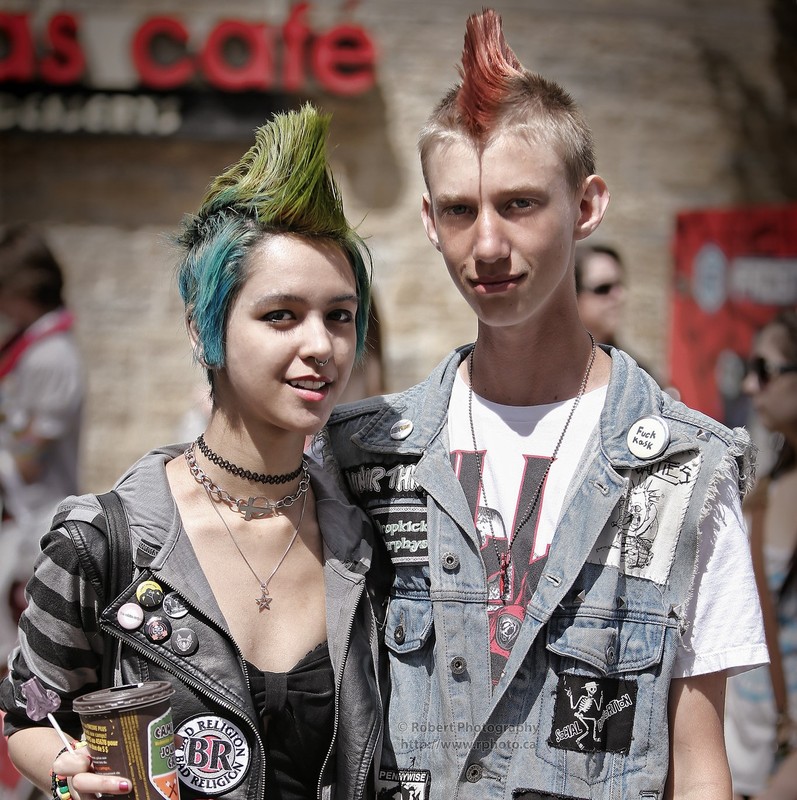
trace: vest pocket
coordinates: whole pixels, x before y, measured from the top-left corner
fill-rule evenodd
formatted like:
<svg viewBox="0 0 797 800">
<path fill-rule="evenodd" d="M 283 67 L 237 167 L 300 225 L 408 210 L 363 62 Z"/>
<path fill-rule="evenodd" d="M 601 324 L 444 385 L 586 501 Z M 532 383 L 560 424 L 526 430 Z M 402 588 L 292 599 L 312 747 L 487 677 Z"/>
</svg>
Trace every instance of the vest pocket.
<svg viewBox="0 0 797 800">
<path fill-rule="evenodd" d="M 386 743 L 397 757 L 407 754 L 415 754 L 428 747 L 428 723 L 432 705 L 431 684 L 433 651 L 434 647 L 432 604 L 428 597 L 392 597 L 388 607 L 385 630 L 385 640 L 389 653 L 390 681 L 390 697 Z"/>
<path fill-rule="evenodd" d="M 546 648 L 551 669 L 540 703 L 540 736 L 537 749 L 538 755 L 566 776 L 570 788 L 593 785 L 644 769 L 651 753 L 666 741 L 667 688 L 665 646 L 668 628 L 674 627 L 663 617 L 639 614 L 634 618 L 610 613 L 589 615 L 582 612 L 552 617 L 548 625 Z"/>
<path fill-rule="evenodd" d="M 549 624 L 547 649 L 564 660 L 563 667 L 581 670 L 588 665 L 602 675 L 609 676 L 650 669 L 661 661 L 664 650 L 666 624 L 662 622 L 594 617 L 553 617 Z"/>
</svg>

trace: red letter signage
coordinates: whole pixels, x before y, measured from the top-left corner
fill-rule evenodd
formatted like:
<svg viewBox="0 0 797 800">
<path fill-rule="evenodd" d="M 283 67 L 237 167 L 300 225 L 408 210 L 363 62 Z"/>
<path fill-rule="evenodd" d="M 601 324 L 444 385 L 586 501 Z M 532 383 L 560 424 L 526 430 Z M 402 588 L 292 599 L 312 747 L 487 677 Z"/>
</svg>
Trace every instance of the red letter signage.
<svg viewBox="0 0 797 800">
<path fill-rule="evenodd" d="M 374 71 L 375 53 L 373 44 L 369 36 L 360 27 L 341 25 L 318 37 L 313 46 L 312 61 L 315 74 L 321 84 L 328 90 L 334 93 L 347 96 L 361 93 L 372 87 L 375 81 Z"/>
<path fill-rule="evenodd" d="M 140 27 L 134 37 L 132 49 L 134 65 L 143 84 L 154 89 L 174 89 L 184 84 L 192 77 L 195 68 L 189 56 L 178 59 L 173 64 L 160 64 L 154 60 L 151 51 L 151 42 L 157 35 L 170 38 L 184 46 L 188 40 L 188 32 L 178 20 L 166 17 L 156 17 L 148 20 Z"/>
<path fill-rule="evenodd" d="M 223 21 L 212 30 L 202 51 L 201 62 L 204 73 L 211 84 L 226 91 L 265 90 L 271 87 L 273 80 L 273 64 L 271 56 L 272 47 L 267 44 L 266 37 L 271 35 L 264 25 L 233 21 Z M 245 64 L 240 67 L 232 65 L 225 57 L 225 46 L 229 41 L 237 39 L 244 43 L 249 55 Z"/>
<path fill-rule="evenodd" d="M 58 85 L 64 85 L 77 82 L 82 75 L 85 67 L 85 58 L 77 37 L 78 26 L 75 17 L 66 13 L 54 15 L 48 26 L 48 35 L 53 51 L 40 63 L 40 75 L 47 82 Z"/>
</svg>

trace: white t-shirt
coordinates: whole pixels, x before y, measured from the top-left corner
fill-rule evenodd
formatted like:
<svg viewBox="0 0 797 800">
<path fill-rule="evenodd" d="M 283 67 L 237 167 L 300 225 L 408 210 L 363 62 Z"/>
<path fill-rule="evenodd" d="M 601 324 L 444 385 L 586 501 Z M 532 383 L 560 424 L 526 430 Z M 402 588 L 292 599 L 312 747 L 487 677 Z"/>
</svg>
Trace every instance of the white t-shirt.
<svg viewBox="0 0 797 800">
<path fill-rule="evenodd" d="M 449 405 L 448 429 L 452 462 L 467 495 L 470 488 L 485 559 L 497 564 L 498 555 L 519 521 L 528 514 L 528 508 L 575 401 L 528 407 L 499 405 L 473 394 L 473 424 L 484 476 L 481 487 L 475 483 L 478 472 L 468 411 L 468 387 L 458 374 Z M 698 572 L 685 615 L 690 623 L 677 651 L 673 677 L 679 678 L 725 670 L 732 674 L 768 661 L 755 580 L 735 481 L 729 476 L 720 481 L 712 511 L 701 525 Z M 533 559 L 546 555 L 556 529 L 568 487 L 583 458 L 585 447 L 597 424 L 606 398 L 606 386 L 583 395 L 571 420 L 555 461 L 551 465 L 533 515 L 526 527 L 533 530 Z M 488 537 L 495 537 L 498 547 L 486 547 Z M 512 560 L 517 556 L 513 545 Z"/>
</svg>

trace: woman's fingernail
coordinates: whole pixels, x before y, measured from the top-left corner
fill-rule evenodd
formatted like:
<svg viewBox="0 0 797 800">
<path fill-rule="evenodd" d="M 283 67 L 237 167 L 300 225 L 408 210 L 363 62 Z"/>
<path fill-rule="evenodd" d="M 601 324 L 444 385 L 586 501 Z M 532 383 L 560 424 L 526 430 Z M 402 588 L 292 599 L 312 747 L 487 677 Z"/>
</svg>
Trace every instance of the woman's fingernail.
<svg viewBox="0 0 797 800">
<path fill-rule="evenodd" d="M 129 792 L 131 789 L 131 785 L 129 781 L 125 780 L 119 780 L 119 791 L 124 792 Z"/>
</svg>

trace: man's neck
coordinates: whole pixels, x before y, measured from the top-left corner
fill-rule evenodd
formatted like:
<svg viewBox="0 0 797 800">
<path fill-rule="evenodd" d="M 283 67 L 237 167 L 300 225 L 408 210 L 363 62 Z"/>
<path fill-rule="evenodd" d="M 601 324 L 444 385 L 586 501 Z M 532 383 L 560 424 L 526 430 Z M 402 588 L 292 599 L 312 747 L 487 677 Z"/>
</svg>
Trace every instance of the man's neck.
<svg viewBox="0 0 797 800">
<path fill-rule="evenodd" d="M 559 330 L 555 335 L 518 335 L 512 331 L 481 326 L 473 356 L 473 390 L 487 400 L 501 404 L 523 406 L 540 405 L 562 401 L 577 396 L 589 362 L 592 344 L 587 332 L 580 325 L 567 332 Z M 586 388 L 588 392 L 607 384 L 611 368 L 611 358 L 598 348 Z M 469 366 L 467 361 L 461 366 L 463 377 L 467 380 Z"/>
</svg>

